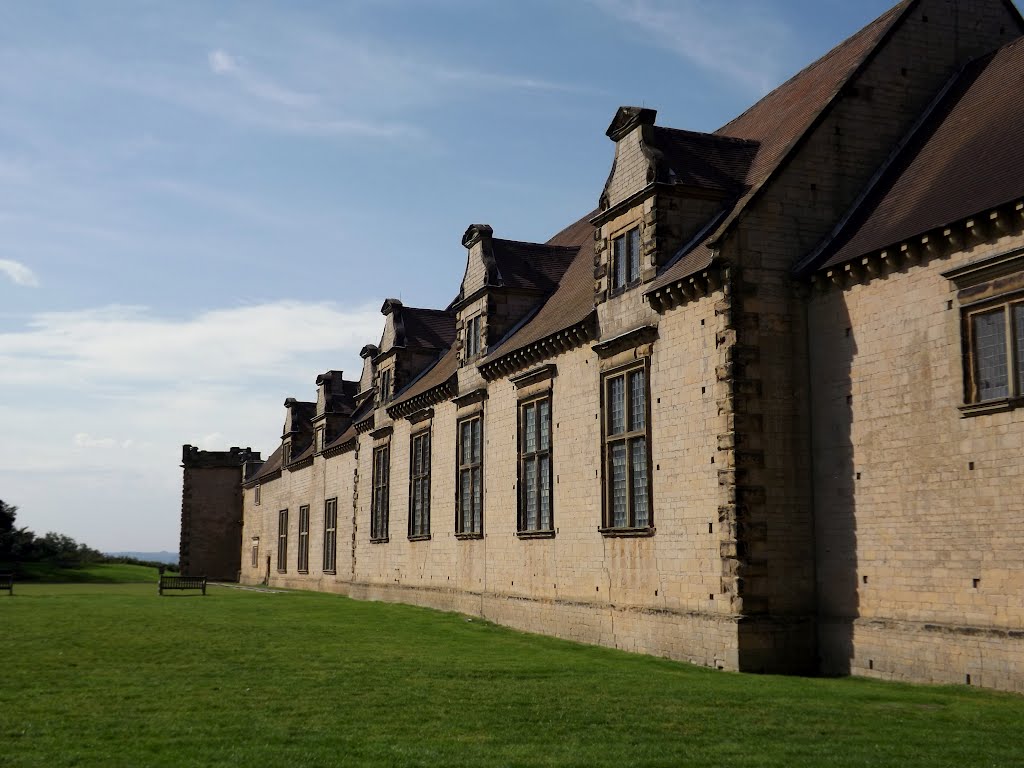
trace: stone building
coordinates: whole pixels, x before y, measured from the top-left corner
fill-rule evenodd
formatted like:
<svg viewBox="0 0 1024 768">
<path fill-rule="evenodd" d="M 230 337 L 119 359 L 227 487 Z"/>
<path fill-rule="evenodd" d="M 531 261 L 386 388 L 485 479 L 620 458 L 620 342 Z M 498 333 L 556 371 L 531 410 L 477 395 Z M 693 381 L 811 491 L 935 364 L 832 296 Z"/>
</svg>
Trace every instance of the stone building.
<svg viewBox="0 0 1024 768">
<path fill-rule="evenodd" d="M 316 402 L 287 401 L 281 445 L 243 484 L 242 580 L 462 611 L 518 628 L 735 670 L 866 675 L 918 681 L 961 682 L 1024 692 L 1024 482 L 1024 141 L 1024 20 L 1009 0 L 905 0 L 717 131 L 709 134 L 658 126 L 654 109 L 620 107 L 607 131 L 615 156 L 597 208 L 543 244 L 503 239 L 488 225 L 471 225 L 462 238 L 468 261 L 456 298 L 443 310 L 416 309 L 388 299 L 380 343 L 364 347 L 358 378 L 332 370 L 318 377 Z"/>
</svg>

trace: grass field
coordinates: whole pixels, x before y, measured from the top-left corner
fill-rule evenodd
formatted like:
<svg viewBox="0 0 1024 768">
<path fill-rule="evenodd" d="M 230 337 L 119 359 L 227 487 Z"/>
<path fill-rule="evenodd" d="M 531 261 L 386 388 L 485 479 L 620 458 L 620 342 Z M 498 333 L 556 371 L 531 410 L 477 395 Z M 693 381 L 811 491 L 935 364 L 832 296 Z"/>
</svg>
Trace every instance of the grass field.
<svg viewBox="0 0 1024 768">
<path fill-rule="evenodd" d="M 856 679 L 824 680 L 737 675 L 514 632 L 478 620 L 403 606 L 357 602 L 336 596 L 296 592 L 269 594 L 213 586 L 206 597 L 181 594 L 159 598 L 154 585 L 22 585 L 14 597 L 0 596 L 0 764 L 5 768 L 77 766 L 274 766 L 402 765 L 751 766 L 1010 766 L 1024 763 L 1024 698 L 964 688 L 911 687 Z"/>
<path fill-rule="evenodd" d="M 74 567 L 63 567 L 50 563 L 21 563 L 18 568 L 18 580 L 53 583 L 134 583 L 147 582 L 156 583 L 158 576 L 158 570 L 152 567 L 120 563 L 106 563 L 90 564 Z"/>
</svg>

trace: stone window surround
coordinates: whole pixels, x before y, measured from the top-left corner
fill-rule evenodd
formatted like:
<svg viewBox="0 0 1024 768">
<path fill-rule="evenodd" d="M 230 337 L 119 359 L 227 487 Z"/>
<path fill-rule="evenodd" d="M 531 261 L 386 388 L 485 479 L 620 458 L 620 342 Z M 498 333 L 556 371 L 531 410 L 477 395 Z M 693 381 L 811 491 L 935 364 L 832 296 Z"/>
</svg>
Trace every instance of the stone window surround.
<svg viewBox="0 0 1024 768">
<path fill-rule="evenodd" d="M 601 489 L 600 494 L 602 502 L 601 521 L 598 529 L 605 537 L 641 537 L 652 536 L 656 533 L 652 466 L 650 372 L 654 346 L 658 338 L 658 330 L 656 325 L 644 325 L 610 338 L 595 342 L 591 348 L 598 356 L 601 375 L 600 400 L 601 426 Z M 607 431 L 606 390 L 608 380 L 634 369 L 644 370 L 645 423 L 647 474 L 648 526 L 618 528 L 607 524 L 610 517 L 608 492 L 609 472 L 607 465 Z"/>
<path fill-rule="evenodd" d="M 277 569 L 278 573 L 287 573 L 287 551 L 288 529 L 288 522 L 289 512 L 287 508 L 279 511 L 278 516 L 278 536 L 277 559 Z"/>
<path fill-rule="evenodd" d="M 324 539 L 322 571 L 326 574 L 336 574 L 337 540 L 337 496 L 324 501 Z"/>
<path fill-rule="evenodd" d="M 297 572 L 301 574 L 306 574 L 309 570 L 309 535 L 310 505 L 306 504 L 299 507 L 298 534 Z"/>
<path fill-rule="evenodd" d="M 1011 410 L 1024 406 L 1024 393 L 1021 389 L 1019 377 L 1024 365 L 1024 355 L 1017 355 L 1017 342 L 1013 318 L 1013 307 L 1024 305 L 1024 247 L 981 259 L 943 273 L 956 289 L 956 300 L 960 313 L 960 330 L 963 364 L 963 403 L 959 408 L 962 418 Z M 998 311 L 1004 312 L 1008 395 L 979 401 L 975 381 L 976 359 L 974 353 L 972 319 L 982 314 Z"/>
<path fill-rule="evenodd" d="M 482 356 L 485 349 L 482 336 L 484 330 L 483 319 L 485 313 L 481 310 L 466 319 L 464 326 L 464 351 L 463 358 L 464 362 L 469 362 Z"/>
<path fill-rule="evenodd" d="M 370 523 L 370 542 L 383 544 L 389 542 L 390 449 L 391 427 L 386 427 L 371 434 L 375 439 L 372 452 Z"/>
<path fill-rule="evenodd" d="M 254 535 L 251 539 L 251 557 L 250 568 L 259 568 L 259 544 L 260 538 Z"/>
<path fill-rule="evenodd" d="M 463 540 L 483 538 L 484 518 L 483 514 L 485 489 L 484 488 L 484 418 L 483 399 L 476 399 L 477 393 L 471 393 L 466 396 L 473 401 L 457 414 L 456 431 L 456 478 L 455 537 Z M 479 461 L 473 461 L 463 462 L 462 441 L 463 425 L 470 425 L 470 439 L 472 452 L 472 426 L 474 422 L 479 423 Z M 470 481 L 470 517 L 473 522 L 479 516 L 479 530 L 471 529 L 465 530 L 462 520 L 462 474 L 469 471 Z M 479 510 L 473 510 L 472 481 L 474 473 L 478 475 L 480 484 Z"/>
<path fill-rule="evenodd" d="M 520 490 L 517 494 L 517 537 L 523 540 L 554 538 L 557 532 L 554 523 L 554 475 L 553 454 L 554 436 L 552 412 L 552 401 L 553 381 L 557 374 L 557 367 L 553 364 L 546 364 L 512 377 L 510 381 L 516 389 L 517 401 L 517 486 Z M 545 401 L 549 404 L 549 444 L 545 452 L 549 462 L 549 504 L 550 526 L 544 529 L 529 529 L 524 525 L 525 511 L 523 507 L 524 469 L 523 407 L 538 404 Z"/>
<path fill-rule="evenodd" d="M 257 483 L 254 487 L 254 505 L 258 507 L 261 503 L 261 485 Z"/>
<path fill-rule="evenodd" d="M 608 239 L 608 286 L 609 296 L 619 295 L 641 284 L 642 278 L 641 228 L 640 221 L 635 220 L 614 231 Z M 628 259 L 624 271 L 623 284 L 617 284 L 616 277 L 618 270 L 619 262 L 616 256 L 616 244 L 621 241 L 623 245 L 622 258 Z M 636 273 L 630 277 L 629 273 L 632 259 L 629 249 L 631 237 L 634 233 L 637 256 Z"/>
<path fill-rule="evenodd" d="M 316 427 L 314 438 L 314 452 L 318 454 L 322 452 L 326 443 L 325 439 L 326 431 L 326 427 L 322 426 Z"/>
<path fill-rule="evenodd" d="M 410 434 L 409 475 L 409 496 L 408 539 L 413 542 L 431 540 L 430 525 L 432 427 L 432 421 L 427 419 L 425 425 L 421 422 L 416 430 Z M 425 442 L 423 470 L 419 475 L 415 474 L 415 457 L 418 442 Z M 420 530 L 416 530 L 414 519 L 414 507 L 417 495 L 417 480 L 420 484 L 421 517 Z"/>
</svg>

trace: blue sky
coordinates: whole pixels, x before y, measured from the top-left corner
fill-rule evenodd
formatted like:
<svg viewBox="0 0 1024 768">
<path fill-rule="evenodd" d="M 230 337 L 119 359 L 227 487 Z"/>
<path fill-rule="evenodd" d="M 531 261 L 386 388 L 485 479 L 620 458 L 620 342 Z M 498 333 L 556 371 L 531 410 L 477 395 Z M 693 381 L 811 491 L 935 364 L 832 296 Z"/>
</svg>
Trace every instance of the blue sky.
<svg viewBox="0 0 1024 768">
<path fill-rule="evenodd" d="M 619 104 L 654 106 L 660 124 L 711 132 L 893 4 L 888 0 L 609 0 L 245 2 L 38 2 L 0 4 L 0 472 L 0 498 L 20 507 L 19 522 L 38 532 L 57 530 L 102 549 L 177 549 L 180 506 L 180 447 L 185 442 L 216 450 L 239 444 L 270 453 L 279 437 L 285 396 L 312 399 L 315 375 L 330 368 L 358 372 L 358 348 L 380 337 L 382 300 L 393 295 L 414 306 L 444 307 L 457 291 L 466 258 L 459 239 L 470 222 L 490 223 L 498 237 L 542 241 L 595 206 L 613 154 L 604 132 Z"/>
</svg>

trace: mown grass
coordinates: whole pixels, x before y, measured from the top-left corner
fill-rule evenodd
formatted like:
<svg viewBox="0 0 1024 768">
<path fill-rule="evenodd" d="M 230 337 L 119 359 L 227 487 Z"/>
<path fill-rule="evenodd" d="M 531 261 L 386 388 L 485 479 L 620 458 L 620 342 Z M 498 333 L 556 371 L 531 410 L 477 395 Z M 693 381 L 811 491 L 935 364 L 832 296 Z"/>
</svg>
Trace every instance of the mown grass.
<svg viewBox="0 0 1024 768">
<path fill-rule="evenodd" d="M 627 766 L 631 765 L 832 766 L 1010 766 L 1024 761 L 1024 698 L 964 688 L 911 687 L 856 679 L 824 680 L 736 675 L 514 632 L 481 621 L 404 606 L 356 602 L 335 596 L 305 593 L 264 594 L 211 586 L 208 596 L 157 596 L 154 585 L 22 585 L 13 599 L 0 595 L 0 763 L 6 768 L 33 766 L 327 766 L 348 765 Z"/>
<path fill-rule="evenodd" d="M 62 566 L 53 563 L 40 562 L 36 563 L 22 563 L 17 566 L 17 581 L 53 583 L 129 583 L 150 582 L 155 584 L 158 578 L 158 570 L 154 567 L 120 563 L 95 563 L 76 566 Z M 16 569 L 0 567 L 0 571 Z M 16 590 L 21 591 L 16 583 Z"/>
</svg>

